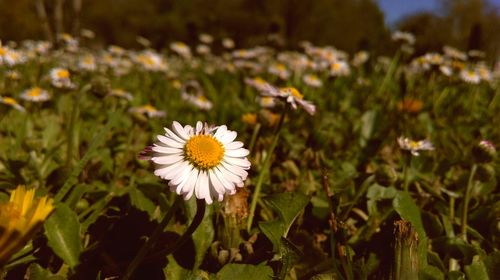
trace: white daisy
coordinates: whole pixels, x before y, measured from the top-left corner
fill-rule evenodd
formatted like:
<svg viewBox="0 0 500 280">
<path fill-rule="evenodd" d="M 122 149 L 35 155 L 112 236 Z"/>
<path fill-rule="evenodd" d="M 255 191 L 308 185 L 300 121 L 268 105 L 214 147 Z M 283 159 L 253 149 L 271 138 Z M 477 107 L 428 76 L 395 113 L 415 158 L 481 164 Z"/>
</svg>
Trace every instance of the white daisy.
<svg viewBox="0 0 500 280">
<path fill-rule="evenodd" d="M 95 58 L 92 54 L 86 54 L 85 56 L 81 57 L 78 63 L 78 68 L 84 71 L 89 71 L 91 72 L 96 70 L 97 68 L 97 66 Z"/>
<path fill-rule="evenodd" d="M 50 98 L 50 94 L 45 90 L 39 87 L 33 87 L 23 91 L 20 96 L 21 99 L 33 102 L 44 102 L 49 100 Z"/>
<path fill-rule="evenodd" d="M 467 83 L 474 84 L 479 84 L 481 80 L 481 78 L 475 69 L 463 69 L 459 74 L 461 79 Z"/>
<path fill-rule="evenodd" d="M 13 108 L 21 112 L 25 112 L 26 111 L 24 107 L 20 105 L 19 104 L 16 100 L 10 97 L 4 97 L 0 96 L 0 103 L 4 104 Z"/>
<path fill-rule="evenodd" d="M 194 95 L 183 92 L 181 95 L 182 99 L 197 107 L 202 110 L 211 110 L 213 106 L 213 103 L 206 97 L 202 94 L 198 94 Z"/>
<path fill-rule="evenodd" d="M 415 141 L 408 138 L 402 137 L 398 137 L 397 141 L 401 149 L 410 151 L 412 155 L 417 156 L 419 156 L 419 151 L 428 150 L 434 150 L 434 147 L 432 143 L 428 140 Z"/>
<path fill-rule="evenodd" d="M 151 148 L 153 155 L 151 160 L 158 165 L 153 173 L 161 178 L 169 181 L 170 189 L 180 195 L 186 200 L 190 199 L 194 193 L 198 199 L 204 199 L 208 205 L 215 200 L 222 201 L 224 194 L 234 194 L 237 187 L 243 187 L 251 164 L 246 157 L 250 152 L 243 148 L 243 143 L 235 140 L 238 133 L 228 130 L 226 125 L 211 127 L 198 121 L 195 128 L 189 125 L 184 126 L 174 121 L 171 129 L 165 128 L 166 134 L 157 136 L 158 142 Z"/>
<path fill-rule="evenodd" d="M 245 78 L 244 80 L 245 84 L 246 84 L 256 89 L 257 90 L 262 91 L 266 89 L 266 85 L 268 84 L 265 80 L 259 77 L 254 77 L 256 78 Z"/>
<path fill-rule="evenodd" d="M 281 88 L 277 88 L 268 84 L 267 84 L 265 90 L 260 93 L 264 96 L 269 96 L 275 98 L 280 99 L 290 104 L 293 109 L 297 109 L 298 107 L 297 105 L 301 106 L 307 112 L 311 115 L 314 115 L 316 111 L 316 107 L 312 102 L 304 100 L 302 95 L 296 88 L 292 87 Z"/>
<path fill-rule="evenodd" d="M 129 101 L 130 101 L 134 98 L 133 97 L 131 93 L 119 88 L 115 88 L 117 89 L 112 89 L 110 93 L 107 95 L 112 96 L 123 98 Z"/>
<path fill-rule="evenodd" d="M 274 63 L 269 66 L 268 71 L 270 73 L 277 76 L 282 79 L 285 80 L 289 78 L 291 74 L 288 70 L 284 64 L 280 63 Z"/>
<path fill-rule="evenodd" d="M 230 38 L 224 38 L 222 41 L 222 43 L 223 47 L 227 49 L 231 49 L 235 47 L 235 45 L 234 41 Z"/>
<path fill-rule="evenodd" d="M 209 46 L 205 44 L 201 44 L 196 47 L 196 52 L 201 55 L 207 55 L 211 53 L 211 50 Z"/>
<path fill-rule="evenodd" d="M 50 72 L 50 76 L 52 85 L 57 88 L 64 88 L 71 89 L 75 87 L 70 78 L 70 73 L 67 69 L 61 68 L 52 68 Z"/>
<path fill-rule="evenodd" d="M 185 58 L 190 58 L 191 56 L 191 51 L 189 46 L 182 42 L 174 42 L 170 44 L 170 49 L 179 55 Z"/>
<path fill-rule="evenodd" d="M 415 36 L 409 32 L 395 31 L 392 35 L 392 40 L 397 41 L 398 41 L 412 45 L 415 43 Z"/>
<path fill-rule="evenodd" d="M 350 70 L 349 64 L 345 61 L 339 60 L 330 64 L 330 75 L 333 76 L 347 76 L 351 73 Z"/>
<path fill-rule="evenodd" d="M 199 39 L 202 43 L 207 44 L 211 44 L 213 41 L 214 40 L 212 36 L 208 34 L 204 33 L 199 35 Z"/>
<path fill-rule="evenodd" d="M 140 53 L 134 57 L 135 61 L 143 68 L 146 70 L 151 71 L 163 71 L 167 70 L 167 65 L 161 55 L 155 52 L 150 50 L 147 50 Z"/>
<path fill-rule="evenodd" d="M 166 112 L 157 109 L 153 106 L 150 104 L 146 104 L 146 105 L 135 107 L 129 108 L 129 112 L 133 114 L 145 115 L 150 118 L 161 118 L 166 116 Z"/>
<path fill-rule="evenodd" d="M 303 82 L 307 85 L 314 88 L 319 88 L 323 86 L 323 84 L 321 80 L 316 75 L 312 74 L 307 74 L 303 76 Z"/>
</svg>

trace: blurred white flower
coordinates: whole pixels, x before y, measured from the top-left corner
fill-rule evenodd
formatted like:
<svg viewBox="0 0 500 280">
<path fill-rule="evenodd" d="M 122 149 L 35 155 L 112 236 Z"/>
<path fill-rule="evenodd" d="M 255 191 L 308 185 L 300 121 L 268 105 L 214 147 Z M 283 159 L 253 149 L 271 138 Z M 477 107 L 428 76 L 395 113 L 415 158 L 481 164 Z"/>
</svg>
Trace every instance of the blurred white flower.
<svg viewBox="0 0 500 280">
<path fill-rule="evenodd" d="M 401 149 L 410 151 L 412 155 L 417 156 L 419 156 L 419 151 L 432 150 L 434 150 L 434 147 L 432 143 L 428 140 L 415 141 L 408 138 L 402 137 L 398 137 L 397 141 Z"/>
<path fill-rule="evenodd" d="M 21 99 L 33 102 L 44 102 L 50 100 L 50 94 L 45 90 L 39 87 L 33 87 L 31 88 L 26 90 L 21 93 L 20 97 Z"/>
</svg>

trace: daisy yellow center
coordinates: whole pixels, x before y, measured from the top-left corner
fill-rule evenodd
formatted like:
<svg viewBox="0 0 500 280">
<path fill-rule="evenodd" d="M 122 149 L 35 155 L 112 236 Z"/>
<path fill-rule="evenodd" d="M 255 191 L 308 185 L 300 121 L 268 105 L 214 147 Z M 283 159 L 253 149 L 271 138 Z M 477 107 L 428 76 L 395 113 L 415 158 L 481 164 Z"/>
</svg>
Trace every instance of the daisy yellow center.
<svg viewBox="0 0 500 280">
<path fill-rule="evenodd" d="M 6 52 L 5 48 L 0 47 L 0 56 L 2 56 L 6 54 Z"/>
<path fill-rule="evenodd" d="M 28 96 L 33 97 L 37 97 L 41 95 L 41 90 L 42 92 L 41 88 L 35 87 L 36 88 L 32 88 L 28 93 Z"/>
<path fill-rule="evenodd" d="M 258 77 L 254 79 L 254 82 L 258 85 L 262 85 L 266 84 L 265 80 L 261 79 L 263 78 Z"/>
<path fill-rule="evenodd" d="M 219 165 L 224 155 L 224 148 L 222 144 L 216 139 L 210 135 L 197 135 L 190 138 L 187 142 L 185 146 L 185 157 L 194 165 L 199 168 L 204 169 L 209 169 Z"/>
<path fill-rule="evenodd" d="M 316 76 L 314 75 L 309 75 L 308 74 L 307 79 L 312 82 L 316 82 L 320 79 Z"/>
<path fill-rule="evenodd" d="M 144 105 L 143 108 L 145 110 L 148 112 L 155 112 L 157 111 L 156 108 L 151 105 L 147 104 L 149 105 Z"/>
<path fill-rule="evenodd" d="M 292 87 L 286 87 L 288 88 L 283 88 L 284 91 L 288 93 L 294 97 L 298 99 L 303 99 L 303 96 L 296 88 Z"/>
<path fill-rule="evenodd" d="M 335 71 L 339 71 L 341 68 L 341 64 L 339 63 L 336 63 L 332 64 L 332 70 Z"/>
<path fill-rule="evenodd" d="M 208 100 L 205 96 L 201 95 L 197 97 L 198 101 L 203 102 L 207 102 Z"/>
<path fill-rule="evenodd" d="M 281 64 L 277 64 L 276 67 L 277 70 L 280 71 L 285 71 L 286 69 L 285 65 Z"/>
<path fill-rule="evenodd" d="M 262 97 L 262 99 L 261 100 L 263 105 L 272 105 L 273 103 L 273 98 L 271 97 Z"/>
<path fill-rule="evenodd" d="M 410 141 L 409 143 L 409 147 L 412 149 L 418 149 L 420 147 L 420 143 L 417 141 Z"/>
<path fill-rule="evenodd" d="M 142 61 L 144 64 L 149 66 L 154 65 L 154 62 L 152 58 L 147 56 L 146 56 L 142 58 Z"/>
<path fill-rule="evenodd" d="M 68 70 L 60 70 L 58 71 L 56 76 L 60 79 L 64 79 L 69 78 L 69 74 L 70 75 Z"/>
<path fill-rule="evenodd" d="M 4 103 L 7 104 L 11 105 L 15 105 L 17 104 L 16 100 L 15 100 L 12 98 L 8 97 L 4 97 L 3 100 Z"/>
</svg>

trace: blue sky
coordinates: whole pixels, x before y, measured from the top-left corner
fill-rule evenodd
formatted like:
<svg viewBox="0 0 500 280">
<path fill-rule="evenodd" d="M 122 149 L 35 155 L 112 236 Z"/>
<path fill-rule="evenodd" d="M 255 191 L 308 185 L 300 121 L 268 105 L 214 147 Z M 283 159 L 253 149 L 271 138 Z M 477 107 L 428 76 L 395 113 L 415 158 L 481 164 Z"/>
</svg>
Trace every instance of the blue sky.
<svg viewBox="0 0 500 280">
<path fill-rule="evenodd" d="M 439 0 L 378 0 L 379 4 L 381 8 L 384 12 L 386 16 L 386 23 L 391 24 L 395 23 L 399 19 L 406 15 L 416 12 L 423 11 L 436 11 L 439 7 Z M 490 0 L 489 2 L 495 6 L 500 7 L 500 0 Z"/>
</svg>

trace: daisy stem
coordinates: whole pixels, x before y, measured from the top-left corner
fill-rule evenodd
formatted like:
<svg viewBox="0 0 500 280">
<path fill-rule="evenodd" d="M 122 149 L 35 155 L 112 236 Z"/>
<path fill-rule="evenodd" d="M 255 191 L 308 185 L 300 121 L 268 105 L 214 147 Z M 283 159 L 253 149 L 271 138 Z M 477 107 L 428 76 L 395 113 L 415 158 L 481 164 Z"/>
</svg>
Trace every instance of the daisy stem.
<svg viewBox="0 0 500 280">
<path fill-rule="evenodd" d="M 73 158 L 73 154 L 75 130 L 75 124 L 78 117 L 79 104 L 81 93 L 76 93 L 75 91 L 73 98 L 73 105 L 71 113 L 70 122 L 68 128 L 67 142 L 66 165 L 67 166 L 71 166 L 71 163 Z"/>
<path fill-rule="evenodd" d="M 409 186 L 409 178 L 408 174 L 409 170 L 411 167 L 411 161 L 412 157 L 410 154 L 406 154 L 405 157 L 405 162 L 403 174 L 403 188 L 405 192 L 408 192 Z"/>
<path fill-rule="evenodd" d="M 255 143 L 261 127 L 261 124 L 259 123 L 257 123 L 254 128 L 254 129 L 249 146 L 249 150 L 251 154 L 255 145 Z"/>
<path fill-rule="evenodd" d="M 288 111 L 288 104 L 285 104 L 285 108 L 284 108 L 282 113 L 278 124 L 274 132 L 274 137 L 271 145 L 268 150 L 262 166 L 262 170 L 259 174 L 252 199 L 248 218 L 247 223 L 247 231 L 250 232 L 254 217 L 257 204 L 260 194 L 262 186 L 264 179 L 268 172 L 272 155 L 276 147 L 278 141 L 285 117 Z"/>
<path fill-rule="evenodd" d="M 468 208 L 470 200 L 470 193 L 474 184 L 474 178 L 477 168 L 477 164 L 473 164 L 469 177 L 464 199 L 463 209 L 461 219 L 461 238 L 465 241 L 467 241 L 467 218 L 469 209 Z"/>
<path fill-rule="evenodd" d="M 191 238 L 194 232 L 202 222 L 205 215 L 205 211 L 206 205 L 205 200 L 201 199 L 197 199 L 197 211 L 190 225 L 184 234 L 177 240 L 173 246 L 160 251 L 153 254 L 146 259 L 147 262 L 155 258 L 162 256 L 167 256 L 173 253 L 179 249 L 189 238 Z"/>
<path fill-rule="evenodd" d="M 122 280 L 127 280 L 132 277 L 134 272 L 141 263 L 146 255 L 152 248 L 162 233 L 163 233 L 164 229 L 169 222 L 173 216 L 176 210 L 180 205 L 182 200 L 180 196 L 178 196 L 168 211 L 165 215 L 160 223 L 153 232 L 151 236 L 141 248 L 130 264 L 127 268 L 123 276 Z"/>
</svg>

